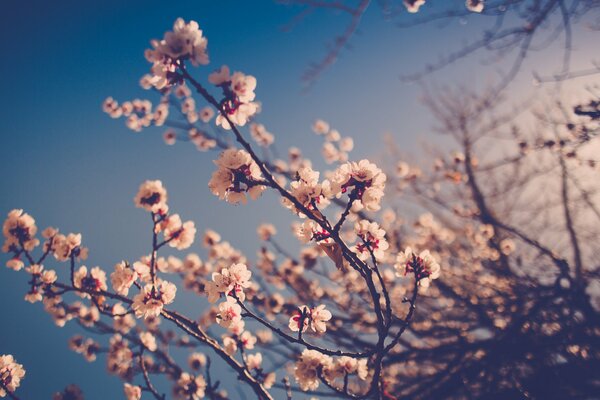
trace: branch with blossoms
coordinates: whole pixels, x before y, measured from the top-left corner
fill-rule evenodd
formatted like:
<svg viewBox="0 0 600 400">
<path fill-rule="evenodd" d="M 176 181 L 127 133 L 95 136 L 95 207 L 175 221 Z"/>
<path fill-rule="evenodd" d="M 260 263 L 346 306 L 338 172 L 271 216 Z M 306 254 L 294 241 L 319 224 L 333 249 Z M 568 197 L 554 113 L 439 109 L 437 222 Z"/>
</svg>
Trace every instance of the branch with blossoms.
<svg viewBox="0 0 600 400">
<path fill-rule="evenodd" d="M 385 398 L 393 373 L 386 370 L 385 361 L 397 347 L 415 314 L 418 293 L 440 276 L 440 266 L 434 252 L 390 251 L 387 233 L 373 218 L 380 209 L 387 178 L 381 169 L 367 160 L 347 161 L 353 143 L 319 119 L 312 130 L 325 137 L 324 160 L 337 166 L 323 178 L 297 150 L 290 150 L 290 163 L 261 157 L 240 129 L 250 123 L 250 134 L 259 145 L 268 148 L 274 139 L 264 126 L 253 122 L 261 108 L 255 98 L 256 78 L 223 66 L 207 76 L 217 95 L 192 75 L 190 67 L 208 64 L 207 41 L 197 23 L 178 19 L 163 39 L 153 41 L 145 56 L 152 65 L 150 74 L 142 78 L 141 86 L 161 93 L 161 102 L 155 110 L 147 99 L 120 104 L 108 98 L 103 109 L 113 117 L 127 116 L 127 125 L 136 132 L 145 127 L 168 125 L 188 132 L 187 138 L 203 151 L 217 147 L 223 150 L 215 161 L 216 169 L 207 185 L 213 194 L 230 204 L 244 204 L 270 190 L 281 198 L 282 205 L 295 216 L 294 231 L 303 248 L 297 258 L 276 243 L 274 226 L 262 225 L 258 230 L 259 236 L 277 251 L 277 255 L 264 248 L 254 266 L 216 232 L 207 229 L 202 240 L 207 252 L 205 260 L 193 252 L 184 258 L 160 256 L 165 247 L 186 251 L 193 244 L 197 231 L 193 221 L 184 221 L 169 209 L 167 192 L 161 181 L 151 180 L 142 183 L 134 199 L 135 206 L 150 214 L 149 253 L 138 260 L 117 262 L 109 279 L 103 268 L 81 265 L 88 253 L 79 234 L 63 235 L 53 228 L 44 229 L 40 243 L 34 219 L 21 210 L 11 210 L 4 224 L 4 251 L 13 254 L 7 266 L 15 270 L 25 269 L 30 278 L 26 301 L 42 303 L 59 327 L 74 319 L 89 334 L 110 336 L 108 346 L 81 336 L 71 339 L 70 347 L 89 361 L 95 361 L 99 353 L 106 353 L 109 372 L 122 379 L 127 400 L 139 400 L 144 392 L 158 400 L 167 396 L 154 379 L 158 374 L 171 383 L 173 396 L 179 399 L 230 398 L 210 376 L 207 350 L 228 369 L 260 399 L 271 399 L 277 376 L 291 369 L 300 390 L 315 393 L 322 383 L 330 395 L 343 398 Z M 203 297 L 205 313 L 197 321 L 173 309 L 179 282 L 187 289 Z M 411 298 L 397 301 L 398 293 L 408 293 L 400 278 L 410 274 L 414 281 Z M 187 369 L 170 351 L 175 347 L 190 352 Z M 65 273 L 47 268 L 51 254 L 56 262 L 68 264 Z M 179 108 L 186 121 L 168 120 L 171 106 Z M 191 87 L 209 107 L 197 112 Z M 167 132 L 164 140 L 170 145 L 179 135 Z M 325 210 L 331 202 L 341 208 L 339 214 Z M 206 126 L 216 114 L 211 134 Z M 160 327 L 163 320 L 171 322 L 169 329 Z M 33 254 L 41 246 L 41 256 Z"/>
</svg>

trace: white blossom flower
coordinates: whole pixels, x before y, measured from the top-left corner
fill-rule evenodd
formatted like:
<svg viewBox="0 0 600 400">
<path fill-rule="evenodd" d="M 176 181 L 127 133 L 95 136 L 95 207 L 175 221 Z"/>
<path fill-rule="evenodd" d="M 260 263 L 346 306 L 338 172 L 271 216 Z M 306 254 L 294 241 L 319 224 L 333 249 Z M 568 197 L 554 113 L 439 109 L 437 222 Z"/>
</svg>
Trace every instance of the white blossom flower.
<svg viewBox="0 0 600 400">
<path fill-rule="evenodd" d="M 79 257 L 81 252 L 81 243 L 82 239 L 81 234 L 75 234 L 71 233 L 66 236 L 58 233 L 53 236 L 52 241 L 52 246 L 53 254 L 57 261 L 65 261 L 69 259 L 73 255 Z"/>
<path fill-rule="evenodd" d="M 14 393 L 19 386 L 21 381 L 25 377 L 25 372 L 23 365 L 16 363 L 12 355 L 0 355 L 0 382 L 2 382 L 2 386 L 0 386 L 0 397 L 4 397 L 7 396 L 7 391 L 10 393 Z"/>
<path fill-rule="evenodd" d="M 389 246 L 385 238 L 386 232 L 378 226 L 380 225 L 375 222 L 370 222 L 367 220 L 361 220 L 355 224 L 355 232 L 362 242 L 355 245 L 354 250 L 362 261 L 370 259 L 372 251 L 376 259 L 379 260 L 383 259 L 385 251 Z"/>
<path fill-rule="evenodd" d="M 189 60 L 195 66 L 208 64 L 209 60 L 206 50 L 207 48 L 207 40 L 202 34 L 196 21 L 191 21 L 187 23 L 182 19 L 178 17 L 173 26 L 173 30 L 166 32 L 162 40 L 155 40 L 151 41 L 152 48 L 145 51 L 146 60 L 154 64 L 151 69 L 151 75 L 145 78 L 146 86 L 152 85 L 160 89 L 170 84 L 171 80 L 168 73 L 173 73 L 176 69 L 178 60 Z"/>
<path fill-rule="evenodd" d="M 277 231 L 274 225 L 264 223 L 266 224 L 261 224 L 257 229 L 257 233 L 259 237 L 262 241 L 268 241 L 273 236 L 277 233 Z"/>
<path fill-rule="evenodd" d="M 267 389 L 269 389 L 273 387 L 273 386 L 276 382 L 276 373 L 274 372 L 269 372 L 265 377 L 263 381 L 263 386 Z"/>
<path fill-rule="evenodd" d="M 157 180 L 152 181 L 148 180 L 141 184 L 137 194 L 134 200 L 137 207 L 142 208 L 150 212 L 164 214 L 168 211 L 167 200 L 167 194 L 166 190 L 163 186 L 161 181 Z"/>
<path fill-rule="evenodd" d="M 330 128 L 329 124 L 325 121 L 320 119 L 318 119 L 313 123 L 312 128 L 313 132 L 318 135 L 323 135 L 329 132 Z"/>
<path fill-rule="evenodd" d="M 359 202 L 360 206 L 369 211 L 376 211 L 380 209 L 380 204 L 385 186 L 386 178 L 385 174 L 374 164 L 365 159 L 358 162 L 349 162 L 342 165 L 333 173 L 331 177 L 323 182 L 322 186 L 324 195 L 328 197 L 339 197 L 350 190 L 350 195 Z"/>
<path fill-rule="evenodd" d="M 202 122 L 207 123 L 213 118 L 215 114 L 214 110 L 210 107 L 206 106 L 199 111 L 199 118 Z"/>
<path fill-rule="evenodd" d="M 300 331 L 304 332 L 308 329 L 310 321 L 310 309 L 307 305 L 302 305 L 294 312 L 290 318 L 288 326 L 294 333 Z"/>
<path fill-rule="evenodd" d="M 42 271 L 40 279 L 44 284 L 49 285 L 53 284 L 57 279 L 57 275 L 55 271 L 53 270 L 46 270 Z"/>
<path fill-rule="evenodd" d="M 89 327 L 93 327 L 100 319 L 100 313 L 97 307 L 95 306 L 88 307 L 78 302 L 77 312 L 80 323 L 84 326 Z"/>
<path fill-rule="evenodd" d="M 330 320 L 332 316 L 331 312 L 325 309 L 326 305 L 320 305 L 310 310 L 310 325 L 312 330 L 317 333 L 322 333 L 326 332 L 326 322 Z"/>
<path fill-rule="evenodd" d="M 236 340 L 229 336 L 225 336 L 224 338 L 223 336 L 223 346 L 227 354 L 232 355 L 236 353 L 238 349 L 237 342 Z"/>
<path fill-rule="evenodd" d="M 331 363 L 331 358 L 315 350 L 304 349 L 300 358 L 295 364 L 294 373 L 296 381 L 300 386 L 303 391 L 315 390 L 318 388 L 320 381 L 319 375 L 323 368 L 327 368 Z"/>
<path fill-rule="evenodd" d="M 600 312 L 600 280 L 591 280 L 585 289 L 585 293 L 590 297 L 590 303 L 595 310 Z"/>
<path fill-rule="evenodd" d="M 419 285 L 426 288 L 430 285 L 431 280 L 437 279 L 440 275 L 440 265 L 428 250 L 424 250 L 418 255 L 409 247 L 407 247 L 404 252 L 400 252 L 397 256 L 395 266 L 397 276 L 403 276 L 409 273 L 414 273 Z"/>
<path fill-rule="evenodd" d="M 142 391 L 140 386 L 138 386 L 132 385 L 128 383 L 124 383 L 124 392 L 126 400 L 139 400 L 141 399 Z"/>
<path fill-rule="evenodd" d="M 264 125 L 256 123 L 250 123 L 250 133 L 252 137 L 256 142 L 259 145 L 263 147 L 267 147 L 271 145 L 274 141 L 274 135 L 267 131 Z"/>
<path fill-rule="evenodd" d="M 115 271 L 111 273 L 110 277 L 113 289 L 119 294 L 126 296 L 128 295 L 130 287 L 133 285 L 138 276 L 137 272 L 129 267 L 125 260 L 115 265 Z"/>
<path fill-rule="evenodd" d="M 291 331 L 298 332 L 301 328 L 303 333 L 310 327 L 315 333 L 324 333 L 326 330 L 326 322 L 332 318 L 331 312 L 325 309 L 326 305 L 320 305 L 312 309 L 305 305 L 301 305 L 294 313 L 290 319 L 288 325 Z"/>
<path fill-rule="evenodd" d="M 290 192 L 295 199 L 306 208 L 313 210 L 317 204 L 322 208 L 326 207 L 328 205 L 328 201 L 323 197 L 321 184 L 318 183 L 320 173 L 307 166 L 305 167 L 301 167 L 297 172 L 297 179 L 290 183 Z M 302 213 L 296 206 L 294 203 L 286 198 L 283 198 L 283 203 L 286 207 L 292 210 L 296 213 Z"/>
<path fill-rule="evenodd" d="M 95 267 L 88 271 L 87 266 L 81 266 L 74 274 L 74 285 L 75 287 L 87 292 L 107 291 L 106 277 L 106 273 L 98 267 Z M 82 295 L 85 297 L 88 297 L 87 293 Z"/>
<path fill-rule="evenodd" d="M 234 72 L 231 76 L 228 66 L 222 66 L 219 70 L 209 75 L 209 82 L 222 88 L 225 98 L 222 111 L 217 117 L 216 124 L 228 130 L 231 129 L 230 121 L 236 125 L 241 126 L 245 125 L 252 116 L 257 113 L 259 108 L 257 103 L 253 101 L 255 97 L 254 89 L 256 88 L 256 78 L 252 76 L 243 74 L 242 72 Z"/>
<path fill-rule="evenodd" d="M 228 295 L 235 295 L 241 301 L 245 301 L 245 295 L 243 290 L 251 286 L 250 279 L 252 272 L 248 270 L 246 265 L 242 263 L 236 263 L 238 264 L 233 264 L 228 267 L 222 268 L 220 272 L 214 272 L 212 275 L 212 282 L 207 282 L 205 289 L 207 293 L 209 302 L 213 303 L 219 299 L 221 293 Z"/>
<path fill-rule="evenodd" d="M 159 316 L 164 306 L 173 302 L 177 289 L 175 285 L 169 282 L 162 281 L 155 287 L 150 284 L 146 285 L 140 293 L 134 297 L 132 307 L 135 313 L 136 317 L 140 318 L 142 317 L 146 318 L 154 316 L 155 317 Z"/>
<path fill-rule="evenodd" d="M 223 151 L 215 162 L 218 168 L 213 174 L 208 185 L 212 193 L 220 198 L 234 204 L 241 202 L 245 204 L 247 200 L 246 194 L 255 200 L 266 188 L 257 182 L 261 180 L 261 175 L 259 167 L 252 159 L 249 153 L 244 150 L 239 150 L 231 148 Z"/>
<path fill-rule="evenodd" d="M 199 400 L 204 398 L 205 394 L 206 386 L 206 382 L 201 375 L 195 376 L 185 372 L 182 372 L 174 388 L 174 392 L 175 398 L 183 400 Z"/>
<path fill-rule="evenodd" d="M 247 356 L 246 364 L 248 369 L 251 370 L 255 369 L 257 370 L 261 368 L 262 360 L 262 355 L 261 353 L 257 353 L 255 354 L 251 354 Z"/>
<path fill-rule="evenodd" d="M 139 335 L 140 340 L 147 349 L 152 352 L 156 351 L 157 347 L 157 344 L 155 336 L 151 333 L 146 331 L 147 332 L 141 332 Z"/>
<path fill-rule="evenodd" d="M 113 323 L 113 327 L 119 332 L 126 334 L 134 327 L 136 323 L 134 318 L 121 303 L 117 303 L 112 307 Z"/>
<path fill-rule="evenodd" d="M 229 81 L 230 81 L 230 70 L 228 66 L 227 65 L 223 65 L 217 70 L 210 74 L 209 73 L 208 79 L 210 83 L 216 86 L 219 86 L 224 84 Z"/>
<path fill-rule="evenodd" d="M 227 295 L 225 301 L 219 305 L 219 313 L 217 316 L 217 320 L 218 324 L 225 328 L 228 328 L 242 320 L 241 319 L 241 313 L 242 309 L 237 303 L 235 299 Z"/>
<path fill-rule="evenodd" d="M 183 224 L 180 217 L 177 213 L 169 216 L 165 219 L 163 228 L 164 237 L 170 247 L 173 247 L 182 250 L 190 247 L 194 240 L 196 232 L 194 221 L 187 221 Z"/>
<path fill-rule="evenodd" d="M 319 224 L 312 220 L 307 219 L 301 224 L 296 224 L 293 229 L 294 233 L 299 240 L 303 243 L 307 243 L 314 240 L 320 244 L 329 244 L 333 242 L 328 232 L 322 228 Z"/>
<path fill-rule="evenodd" d="M 103 112 L 107 113 L 111 118 L 120 118 L 123 112 L 122 108 L 119 107 L 119 103 L 114 99 L 111 97 L 107 97 L 104 101 L 102 106 Z"/>
<path fill-rule="evenodd" d="M 231 89 L 237 96 L 238 101 L 245 103 L 249 103 L 255 99 L 255 95 L 254 91 L 256 87 L 257 83 L 255 76 L 246 75 L 240 72 L 235 72 L 231 77 Z"/>
<path fill-rule="evenodd" d="M 6 263 L 6 267 L 14 270 L 15 271 L 20 271 L 24 266 L 24 264 L 22 260 L 18 258 L 10 258 Z"/>
<path fill-rule="evenodd" d="M 2 250 L 5 252 L 11 251 L 22 246 L 25 250 L 30 251 L 39 245 L 39 240 L 35 238 L 37 231 L 37 226 L 35 225 L 35 221 L 29 214 L 25 213 L 20 209 L 14 209 L 8 213 L 7 219 L 4 221 L 3 228 L 3 233 L 5 240 Z"/>
<path fill-rule="evenodd" d="M 239 337 L 238 339 L 244 349 L 250 350 L 253 349 L 257 341 L 256 337 L 252 335 L 252 333 L 248 331 L 244 331 Z"/>
<path fill-rule="evenodd" d="M 26 294 L 24 297 L 25 301 L 26 301 L 32 304 L 43 300 L 43 296 L 41 292 L 40 292 L 38 288 L 31 288 Z"/>
<path fill-rule="evenodd" d="M 368 376 L 367 358 L 359 359 L 347 356 L 343 356 L 336 359 L 332 363 L 328 365 L 326 370 L 324 370 L 326 376 L 330 379 L 342 378 L 348 375 L 356 374 L 361 380 L 365 380 Z"/>
<path fill-rule="evenodd" d="M 203 353 L 193 352 L 188 358 L 188 364 L 192 370 L 197 371 L 198 371 L 202 368 L 207 365 L 207 357 Z"/>
</svg>

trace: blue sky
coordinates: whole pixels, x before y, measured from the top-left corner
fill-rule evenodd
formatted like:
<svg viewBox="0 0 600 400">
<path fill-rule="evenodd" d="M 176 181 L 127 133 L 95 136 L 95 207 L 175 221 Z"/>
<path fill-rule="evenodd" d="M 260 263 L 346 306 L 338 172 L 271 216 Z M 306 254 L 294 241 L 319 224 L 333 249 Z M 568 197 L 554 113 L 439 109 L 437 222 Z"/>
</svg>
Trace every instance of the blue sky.
<svg viewBox="0 0 600 400">
<path fill-rule="evenodd" d="M 0 98 L 1 174 L 0 212 L 4 214 L 13 208 L 23 208 L 37 219 L 39 227 L 56 226 L 64 232 L 81 232 L 90 251 L 89 266 L 99 265 L 108 270 L 121 259 L 133 260 L 148 252 L 148 216 L 133 207 L 132 199 L 139 184 L 146 179 L 161 179 L 169 191 L 171 209 L 194 221 L 201 231 L 212 227 L 253 259 L 258 243 L 253 234 L 258 224 L 271 219 L 285 233 L 292 219 L 271 194 L 246 207 L 233 207 L 219 201 L 210 194 L 206 185 L 213 168 L 213 153 L 198 153 L 191 145 L 164 146 L 159 128 L 135 134 L 102 113 L 100 104 L 109 95 L 120 101 L 149 95 L 136 84 L 149 67 L 142 55 L 151 38 L 161 37 L 178 16 L 198 21 L 209 41 L 211 65 L 195 71 L 199 77 L 224 64 L 258 77 L 257 97 L 264 104 L 260 119 L 275 136 L 279 150 L 298 145 L 308 157 L 318 157 L 320 141 L 309 131 L 313 119 L 323 118 L 356 142 L 353 158 L 376 157 L 383 149 L 382 136 L 389 132 L 405 152 L 415 151 L 419 142 L 430 138 L 431 118 L 418 100 L 419 86 L 402 83 L 398 77 L 421 67 L 452 46 L 456 47 L 489 21 L 479 16 L 468 17 L 466 24 L 452 23 L 442 33 L 435 25 L 402 30 L 383 20 L 377 7 L 370 8 L 352 45 L 306 94 L 299 78 L 309 62 L 322 58 L 326 44 L 345 27 L 345 16 L 322 12 L 311 16 L 288 33 L 281 29 L 299 10 L 266 1 L 111 1 L 92 2 L 70 1 L 10 1 L 4 1 L 0 23 L 3 59 L 0 68 L 3 83 Z M 121 398 L 121 382 L 105 373 L 104 358 L 91 365 L 67 349 L 67 339 L 79 330 L 73 325 L 59 330 L 39 306 L 23 302 L 27 277 L 1 267 L 0 272 L 0 310 L 3 320 L 0 330 L 0 354 L 12 353 L 28 372 L 19 394 L 26 399 L 43 399 L 72 382 L 83 387 L 87 399 Z M 473 88 L 496 76 L 494 68 L 482 69 L 477 56 L 435 75 L 439 84 L 465 83 Z M 575 62 L 585 67 L 590 54 L 585 40 L 575 53 Z M 192 298 L 182 294 L 180 306 L 192 316 L 200 314 Z M 518 94 L 529 93 L 531 76 L 526 73 L 516 82 Z M 557 56 L 550 51 L 533 58 L 530 66 L 540 66 Z"/>
</svg>

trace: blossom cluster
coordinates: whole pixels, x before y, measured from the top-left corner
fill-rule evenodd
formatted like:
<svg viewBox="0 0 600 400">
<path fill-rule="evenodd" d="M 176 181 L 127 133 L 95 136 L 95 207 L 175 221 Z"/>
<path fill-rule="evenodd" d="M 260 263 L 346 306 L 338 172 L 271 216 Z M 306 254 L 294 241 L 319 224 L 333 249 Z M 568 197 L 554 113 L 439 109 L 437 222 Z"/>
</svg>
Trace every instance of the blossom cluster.
<svg viewBox="0 0 600 400">
<path fill-rule="evenodd" d="M 111 97 L 107 97 L 103 103 L 102 110 L 112 118 L 117 118 L 126 117 L 126 126 L 134 132 L 139 132 L 143 129 L 152 125 L 157 126 L 163 126 L 169 115 L 169 106 L 167 101 L 161 101 L 154 109 L 152 104 L 149 100 L 135 99 L 131 101 L 126 101 L 121 104 Z"/>
<path fill-rule="evenodd" d="M 173 30 L 166 32 L 162 40 L 154 40 L 151 42 L 152 48 L 146 50 L 145 55 L 146 59 L 153 64 L 151 70 L 151 74 L 148 78 L 149 83 L 158 89 L 162 89 L 172 83 L 176 69 L 180 62 L 188 60 L 195 66 L 208 64 L 209 60 L 207 52 L 207 41 L 199 27 L 198 23 L 194 21 L 186 23 L 182 18 L 178 18 L 173 25 Z"/>
<path fill-rule="evenodd" d="M 207 41 L 197 23 L 178 19 L 163 39 L 154 41 L 145 56 L 152 64 L 151 74 L 142 77 L 141 86 L 158 89 L 162 97 L 156 109 L 148 99 L 119 102 L 109 97 L 103 104 L 104 111 L 114 118 L 126 117 L 128 127 L 136 132 L 150 126 L 170 126 L 163 136 L 166 144 L 173 144 L 180 138 L 194 143 L 200 150 L 223 149 L 214 163 L 217 167 L 207 184 L 213 194 L 232 204 L 246 203 L 248 197 L 255 200 L 270 187 L 281 195 L 282 204 L 301 219 L 292 228 L 304 246 L 297 258 L 284 250 L 277 242 L 275 225 L 261 224 L 256 231 L 263 244 L 254 263 L 213 230 L 206 230 L 201 240 L 207 254 L 205 259 L 197 254 L 158 256 L 164 246 L 183 251 L 192 247 L 197 231 L 194 223 L 170 211 L 167 191 L 160 180 L 143 181 L 133 199 L 135 206 L 149 213 L 152 220 L 152 249 L 137 260 L 117 262 L 109 275 L 99 267 L 80 265 L 88 253 L 78 233 L 61 234 L 53 227 L 43 231 L 42 255 L 36 263 L 31 252 L 40 245 L 34 219 L 21 210 L 11 210 L 3 226 L 5 242 L 2 250 L 13 254 L 6 266 L 17 271 L 23 269 L 31 276 L 26 301 L 41 302 L 58 327 L 72 320 L 91 331 L 110 334 L 107 346 L 91 338 L 76 336 L 69 341 L 69 347 L 90 362 L 105 352 L 108 371 L 125 381 L 123 391 L 127 400 L 139 400 L 145 390 L 161 398 L 149 381 L 152 375 L 163 374 L 173 383 L 172 396 L 177 399 L 226 398 L 210 377 L 210 358 L 194 350 L 197 342 L 212 348 L 218 356 L 244 373 L 238 374 L 262 397 L 276 383 L 276 357 L 294 361 L 303 349 L 292 371 L 301 390 L 315 390 L 322 383 L 337 392 L 359 396 L 368 385 L 367 378 L 379 383 L 383 373 L 368 369 L 398 343 L 393 337 L 397 328 L 393 316 L 406 292 L 395 277 L 413 273 L 415 281 L 424 288 L 441 275 L 438 254 L 424 251 L 417 255 L 409 248 L 400 254 L 396 236 L 386 234 L 388 217 L 383 217 L 381 225 L 372 219 L 381 208 L 387 177 L 381 168 L 368 160 L 350 161 L 348 154 L 355 144 L 321 119 L 314 122 L 313 131 L 325 139 L 322 154 L 326 164 L 335 164 L 335 169 L 320 173 L 297 147 L 288 149 L 288 161 L 268 159 L 275 136 L 262 124 L 252 121 L 261 108 L 255 96 L 256 78 L 225 66 L 210 74 L 207 80 L 223 92 L 220 100 L 215 99 L 187 70 L 186 61 L 195 66 L 208 64 Z M 183 288 L 205 297 L 209 304 L 197 320 L 165 307 L 174 303 L 178 291 L 177 280 L 163 280 L 166 273 L 181 281 Z M 378 336 L 377 355 L 366 346 L 365 353 L 326 349 L 327 343 L 340 347 L 353 346 L 347 332 L 357 333 L 356 344 Z M 68 283 L 59 282 L 55 271 L 43 267 L 48 255 L 70 264 Z M 187 369 L 176 365 L 168 350 L 175 347 L 190 349 Z M 248 126 L 250 137 L 265 150 L 261 159 L 236 127 Z M 197 104 L 190 88 L 194 88 L 216 112 Z M 341 207 L 335 221 L 323 213 L 330 204 Z M 214 120 L 219 134 L 212 135 L 198 124 Z M 181 117 L 176 124 L 168 120 L 171 105 L 176 106 Z M 160 327 L 163 317 L 183 331 L 179 333 Z M 435 230 L 426 218 L 414 229 Z M 232 133 L 243 149 L 237 149 L 224 136 Z M 407 327 L 414 309 L 414 296 L 403 324 Z M 136 374 L 145 377 L 143 386 L 134 385 Z M 218 324 L 222 329 L 220 339 L 211 337 Z M 508 242 L 499 247 L 510 252 Z M 310 329 L 316 336 L 302 336 Z M 414 247 L 426 248 L 430 241 Z M 184 130 L 182 137 L 174 129 Z"/>
<path fill-rule="evenodd" d="M 339 131 L 334 129 L 331 129 L 329 124 L 325 121 L 320 119 L 314 122 L 312 128 L 315 134 L 324 136 L 325 142 L 322 147 L 322 156 L 326 163 L 330 164 L 338 162 L 339 163 L 348 161 L 348 154 L 354 147 L 354 140 L 350 137 L 342 137 Z"/>
<path fill-rule="evenodd" d="M 231 74 L 228 66 L 222 66 L 219 70 L 212 73 L 208 78 L 210 83 L 221 88 L 223 92 L 224 99 L 221 103 L 222 112 L 217 117 L 216 124 L 227 130 L 231 129 L 231 123 L 240 126 L 244 126 L 259 110 L 259 103 L 252 101 L 256 98 L 254 92 L 257 82 L 255 77 L 239 72 L 235 72 Z"/>
<path fill-rule="evenodd" d="M 234 204 L 247 202 L 247 195 L 254 200 L 258 198 L 265 189 L 264 182 L 259 168 L 248 152 L 231 148 L 223 151 L 215 162 L 218 168 L 213 174 L 208 184 L 211 192 L 220 198 Z"/>
<path fill-rule="evenodd" d="M 351 199 L 355 201 L 357 205 L 355 209 L 357 211 L 363 208 L 368 211 L 377 211 L 381 208 L 380 204 L 384 193 L 386 178 L 385 173 L 374 164 L 364 158 L 358 162 L 350 162 L 343 164 L 333 172 L 330 178 L 323 182 L 323 190 L 328 197 L 340 197 L 343 193 L 348 193 Z"/>
<path fill-rule="evenodd" d="M 12 355 L 0 355 L 0 397 L 4 397 L 9 396 L 16 391 L 25 375 L 25 371 L 22 365 L 17 363 Z"/>
<path fill-rule="evenodd" d="M 367 379 L 369 372 L 368 370 L 367 359 L 358 359 L 345 356 L 334 359 L 315 350 L 306 349 L 302 353 L 300 358 L 296 363 L 294 369 L 294 374 L 296 381 L 300 386 L 303 391 L 315 391 L 319 386 L 320 382 L 324 379 L 329 381 L 330 386 L 335 379 L 347 377 L 349 375 L 355 375 L 361 380 Z"/>
<path fill-rule="evenodd" d="M 440 275 L 440 266 L 432 254 L 427 249 L 417 254 L 409 247 L 403 252 L 400 252 L 397 256 L 395 267 L 398 276 L 403 276 L 409 273 L 413 273 L 420 286 L 427 288 L 430 284 L 431 280 L 437 279 Z"/>
<path fill-rule="evenodd" d="M 387 241 L 385 238 L 385 231 L 379 227 L 378 222 L 370 222 L 366 220 L 360 220 L 355 225 L 355 232 L 357 237 L 362 241 L 354 246 L 354 250 L 362 261 L 370 258 L 372 254 L 375 259 L 380 260 L 384 259 L 385 251 L 389 246 Z"/>
<path fill-rule="evenodd" d="M 292 316 L 289 321 L 289 327 L 292 331 L 299 332 L 299 331 L 304 332 L 310 327 L 315 333 L 322 333 L 326 332 L 326 322 L 332 318 L 332 315 L 330 311 L 325 309 L 326 305 L 320 305 L 313 308 L 304 305 L 299 307 L 297 311 Z"/>
</svg>

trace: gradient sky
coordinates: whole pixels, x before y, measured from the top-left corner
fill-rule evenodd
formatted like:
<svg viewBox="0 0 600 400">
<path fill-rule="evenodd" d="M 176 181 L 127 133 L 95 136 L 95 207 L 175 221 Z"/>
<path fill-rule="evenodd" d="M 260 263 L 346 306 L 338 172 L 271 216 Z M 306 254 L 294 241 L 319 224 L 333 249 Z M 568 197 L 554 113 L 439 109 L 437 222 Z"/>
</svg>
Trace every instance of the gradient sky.
<svg viewBox="0 0 600 400">
<path fill-rule="evenodd" d="M 121 259 L 134 260 L 149 251 L 150 227 L 147 215 L 133 206 L 132 198 L 142 180 L 161 179 L 169 191 L 171 209 L 196 222 L 199 232 L 212 227 L 253 260 L 258 244 L 254 234 L 257 224 L 270 220 L 280 228 L 286 243 L 291 243 L 287 228 L 293 217 L 279 206 L 276 197 L 268 195 L 246 207 L 235 207 L 219 201 L 208 192 L 207 182 L 213 170 L 214 153 L 199 153 L 188 143 L 166 148 L 161 139 L 162 128 L 134 133 L 102 113 L 100 104 L 109 95 L 121 101 L 143 96 L 158 100 L 137 86 L 138 80 L 150 68 L 142 55 L 151 38 L 160 38 L 178 16 L 198 21 L 208 39 L 211 65 L 195 71 L 198 77 L 224 64 L 258 77 L 257 97 L 264 105 L 259 121 L 275 134 L 279 150 L 298 145 L 308 157 L 318 157 L 321 142 L 309 131 L 313 119 L 324 118 L 344 135 L 355 138 L 353 159 L 381 154 L 383 134 L 389 132 L 405 152 L 415 151 L 419 142 L 430 138 L 431 118 L 418 100 L 419 87 L 400 82 L 400 74 L 414 72 L 449 48 L 456 48 L 490 20 L 477 15 L 452 23 L 442 31 L 435 25 L 401 30 L 383 19 L 377 6 L 368 11 L 351 46 L 307 93 L 302 94 L 303 85 L 299 78 L 309 62 L 321 59 L 326 45 L 347 24 L 346 16 L 324 12 L 314 14 L 287 33 L 281 29 L 299 10 L 266 1 L 95 1 L 3 1 L 0 25 L 3 60 L 0 69 L 3 80 L 0 102 L 0 166 L 4 172 L 0 178 L 0 211 L 3 215 L 13 208 L 23 208 L 36 218 L 39 227 L 56 226 L 63 232 L 81 232 L 90 252 L 88 266 L 102 265 L 108 271 Z M 22 300 L 26 290 L 26 276 L 1 267 L 0 272 L 0 354 L 13 354 L 28 372 L 19 393 L 23 399 L 45 399 L 71 382 L 81 386 L 89 400 L 122 398 L 121 381 L 105 373 L 105 357 L 90 365 L 67 348 L 67 339 L 80 330 L 73 324 L 61 329 L 55 327 L 40 305 L 30 305 Z M 483 68 L 477 55 L 434 76 L 439 85 L 462 83 L 472 87 L 486 83 L 496 75 L 495 67 Z M 575 65 L 588 66 L 593 41 L 585 39 L 574 53 Z M 180 292 L 177 304 L 190 316 L 199 316 L 198 301 Z M 527 68 L 542 68 L 558 56 L 550 50 L 531 59 Z M 531 94 L 531 74 L 525 71 L 514 84 L 519 95 Z M 56 272 L 65 276 L 66 269 L 59 267 Z M 406 12 L 400 19 L 412 18 Z"/>
</svg>

